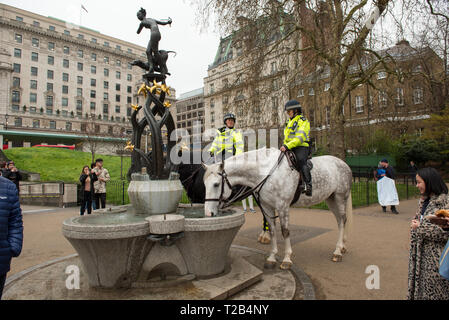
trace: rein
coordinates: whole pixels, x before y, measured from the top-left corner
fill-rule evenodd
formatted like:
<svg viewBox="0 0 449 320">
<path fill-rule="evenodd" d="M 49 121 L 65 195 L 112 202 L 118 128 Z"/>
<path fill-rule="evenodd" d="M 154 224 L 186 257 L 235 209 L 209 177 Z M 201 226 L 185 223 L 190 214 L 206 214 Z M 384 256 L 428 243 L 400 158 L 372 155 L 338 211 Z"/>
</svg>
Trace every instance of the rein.
<svg viewBox="0 0 449 320">
<path fill-rule="evenodd" d="M 218 198 L 205 199 L 205 201 L 219 201 L 219 207 L 223 209 L 230 206 L 235 202 L 246 198 L 252 194 L 257 204 L 261 209 L 262 213 L 266 219 L 267 218 L 275 219 L 279 216 L 268 217 L 263 208 L 260 202 L 260 192 L 262 188 L 268 179 L 274 172 L 278 167 L 282 161 L 283 157 L 285 156 L 285 152 L 281 152 L 276 163 L 265 178 L 254 187 L 250 189 L 245 188 L 241 188 L 233 198 L 227 200 L 223 199 L 224 183 L 226 183 L 231 190 L 232 186 L 229 181 L 226 173 L 224 169 L 222 173 L 218 173 L 222 176 L 221 187 L 222 187 L 220 197 Z"/>
</svg>

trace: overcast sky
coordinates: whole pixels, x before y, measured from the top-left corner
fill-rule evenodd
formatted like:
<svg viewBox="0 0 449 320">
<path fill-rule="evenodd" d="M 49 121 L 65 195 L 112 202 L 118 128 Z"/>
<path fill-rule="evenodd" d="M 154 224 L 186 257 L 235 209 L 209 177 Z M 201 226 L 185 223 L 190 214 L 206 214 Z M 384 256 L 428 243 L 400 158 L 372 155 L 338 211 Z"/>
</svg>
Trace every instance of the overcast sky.
<svg viewBox="0 0 449 320">
<path fill-rule="evenodd" d="M 162 38 L 159 44 L 160 49 L 177 51 L 176 58 L 171 53 L 167 65 L 172 75 L 168 77 L 167 84 L 175 88 L 178 96 L 183 93 L 203 86 L 203 78 L 207 76 L 208 65 L 212 63 L 219 43 L 220 35 L 212 30 L 200 33 L 200 29 L 195 23 L 195 8 L 189 4 L 190 0 L 168 0 L 152 1 L 132 0 L 121 1 L 91 0 L 2 0 L 3 3 L 45 16 L 50 16 L 80 25 L 80 11 L 81 3 L 89 12 L 82 11 L 81 20 L 81 25 L 97 31 L 103 34 L 124 40 L 142 46 L 146 48 L 150 37 L 149 29 L 144 29 L 139 36 L 136 32 L 140 23 L 135 14 L 142 7 L 146 9 L 148 18 L 165 19 L 171 17 L 173 21 L 172 26 L 159 26 Z"/>
</svg>

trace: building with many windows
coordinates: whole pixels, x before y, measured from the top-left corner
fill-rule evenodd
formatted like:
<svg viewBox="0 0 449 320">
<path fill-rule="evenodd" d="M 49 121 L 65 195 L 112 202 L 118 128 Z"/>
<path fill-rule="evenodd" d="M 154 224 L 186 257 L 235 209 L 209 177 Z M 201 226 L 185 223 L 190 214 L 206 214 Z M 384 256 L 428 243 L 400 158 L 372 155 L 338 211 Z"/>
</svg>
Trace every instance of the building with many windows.
<svg viewBox="0 0 449 320">
<path fill-rule="evenodd" d="M 200 133 L 204 132 L 204 120 L 205 116 L 203 94 L 203 87 L 198 89 L 194 90 L 181 94 L 176 103 L 176 121 L 175 121 L 177 129 L 186 129 L 190 136 L 194 133 L 193 129 L 196 120 L 200 126 L 201 124 L 201 131 L 196 133 Z"/>
<path fill-rule="evenodd" d="M 6 5 L 0 3 L 0 41 L 2 49 L 0 53 L 0 125 L 3 124 L 2 136 L 5 144 L 11 147 L 28 146 L 44 142 L 51 144 L 75 144 L 81 142 L 87 131 L 106 140 L 124 140 L 132 129 L 129 120 L 132 111 L 131 104 L 143 104 L 143 97 L 137 97 L 137 91 L 142 82 L 142 69 L 130 65 L 133 60 L 146 58 L 145 52 L 146 48 L 102 34 L 97 31 L 82 27 L 51 17 L 47 17 Z M 172 88 L 172 97 L 176 94 Z"/>
</svg>

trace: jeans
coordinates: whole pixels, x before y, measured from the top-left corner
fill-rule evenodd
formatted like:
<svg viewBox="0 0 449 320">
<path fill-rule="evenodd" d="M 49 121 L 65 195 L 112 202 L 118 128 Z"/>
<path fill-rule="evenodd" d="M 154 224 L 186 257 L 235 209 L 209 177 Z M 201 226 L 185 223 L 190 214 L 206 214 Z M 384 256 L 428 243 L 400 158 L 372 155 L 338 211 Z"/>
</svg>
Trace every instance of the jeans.
<svg viewBox="0 0 449 320">
<path fill-rule="evenodd" d="M 106 206 L 106 193 L 95 193 L 94 196 L 96 209 L 100 209 L 100 199 L 101 201 L 101 208 L 105 208 Z"/>
<path fill-rule="evenodd" d="M 87 213 L 90 214 L 91 214 L 92 208 L 92 193 L 89 191 L 84 191 L 82 205 L 81 203 L 80 211 L 80 215 L 84 215 L 85 210 L 87 209 Z"/>
<path fill-rule="evenodd" d="M 2 295 L 4 287 L 4 286 L 6 279 L 6 274 L 2 274 L 4 275 L 0 275 L 0 301 L 2 296 Z"/>
</svg>

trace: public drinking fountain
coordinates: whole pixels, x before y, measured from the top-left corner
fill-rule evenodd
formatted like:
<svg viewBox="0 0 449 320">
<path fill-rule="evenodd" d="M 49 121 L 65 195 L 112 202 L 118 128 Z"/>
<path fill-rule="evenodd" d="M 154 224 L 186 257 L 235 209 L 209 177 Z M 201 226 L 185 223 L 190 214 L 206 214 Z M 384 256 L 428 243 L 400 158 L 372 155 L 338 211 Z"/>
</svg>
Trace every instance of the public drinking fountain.
<svg viewBox="0 0 449 320">
<path fill-rule="evenodd" d="M 117 207 L 113 209 L 96 210 L 93 214 L 71 218 L 63 222 L 63 234 L 77 251 L 88 276 L 90 286 L 98 288 L 128 288 L 141 285 L 158 274 L 163 278 L 168 274 L 177 277 L 209 277 L 223 273 L 232 241 L 245 220 L 243 212 L 235 210 L 222 211 L 218 217 L 204 217 L 204 209 L 202 205 L 179 205 L 182 195 L 183 187 L 169 157 L 171 149 L 175 146 L 175 141 L 168 141 L 166 151 L 163 146 L 162 131 L 165 126 L 168 138 L 175 129 L 174 121 L 169 111 L 170 103 L 164 99 L 171 94 L 166 79 L 169 74 L 166 64 L 169 51 L 156 50 L 160 36 L 157 24 L 171 24 L 171 19 L 162 22 L 145 17 L 146 11 L 142 8 L 137 15 L 141 22 L 138 33 L 145 27 L 151 29 L 151 38 L 147 51 L 148 62 L 135 61 L 131 64 L 148 71 L 143 77 L 143 83 L 137 93 L 147 98 L 143 106 L 133 105 L 131 120 L 133 127 L 132 139 L 127 144 L 126 149 L 131 151 L 131 166 L 127 176 L 131 180 L 128 190 L 131 205 Z M 151 152 L 145 153 L 141 148 L 142 135 L 148 126 L 151 133 Z M 143 111 L 143 117 L 138 121 L 138 113 Z"/>
</svg>

